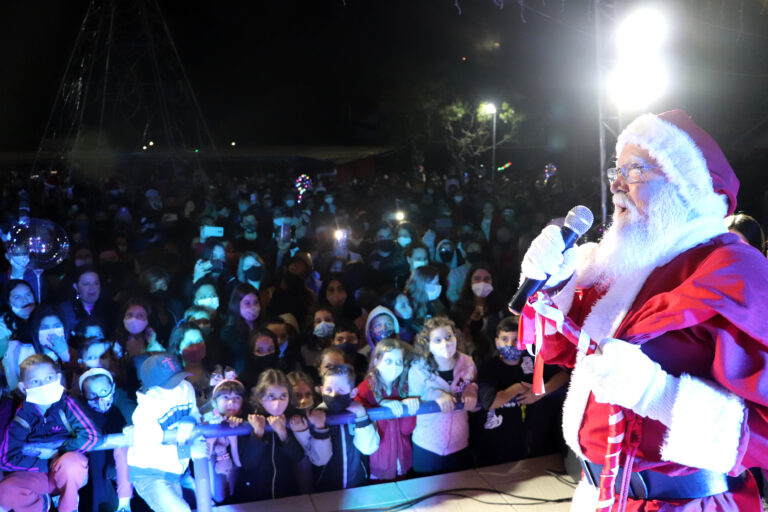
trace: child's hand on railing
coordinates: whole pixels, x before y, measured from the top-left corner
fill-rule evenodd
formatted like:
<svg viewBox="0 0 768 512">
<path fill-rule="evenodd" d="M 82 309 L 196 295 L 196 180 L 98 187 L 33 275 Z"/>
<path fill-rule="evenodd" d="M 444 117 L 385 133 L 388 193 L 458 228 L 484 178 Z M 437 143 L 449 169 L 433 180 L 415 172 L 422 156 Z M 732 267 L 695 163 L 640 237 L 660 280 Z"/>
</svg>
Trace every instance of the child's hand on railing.
<svg viewBox="0 0 768 512">
<path fill-rule="evenodd" d="M 394 415 L 398 417 L 402 415 L 404 410 L 403 405 L 399 400 L 394 400 L 389 399 L 383 400 L 380 404 L 381 406 L 386 407 L 391 410 Z"/>
<path fill-rule="evenodd" d="M 456 397 L 453 395 L 442 390 L 439 397 L 435 401 L 440 408 L 442 413 L 449 413 L 453 411 L 455 407 L 456 401 Z"/>
<path fill-rule="evenodd" d="M 461 398 L 462 396 L 462 402 L 464 405 L 464 410 L 469 411 L 473 410 L 477 404 L 477 395 L 472 391 L 465 389 L 462 393 Z"/>
<path fill-rule="evenodd" d="M 269 416 L 267 420 L 269 424 L 280 439 L 281 441 L 285 442 L 287 438 L 287 428 L 286 419 L 284 415 L 279 416 Z"/>
<path fill-rule="evenodd" d="M 326 428 L 326 415 L 324 410 L 315 409 L 307 412 L 307 418 L 312 425 L 316 429 L 322 429 Z"/>
<path fill-rule="evenodd" d="M 266 422 L 266 418 L 263 416 L 254 414 L 250 414 L 247 419 L 249 423 L 253 429 L 253 434 L 260 439 L 262 438 L 265 430 Z"/>
<path fill-rule="evenodd" d="M 420 407 L 420 402 L 419 398 L 413 397 L 404 399 L 401 403 L 407 408 L 409 415 L 415 415 Z"/>
<path fill-rule="evenodd" d="M 294 432 L 302 432 L 308 429 L 308 423 L 307 419 L 299 415 L 293 415 L 289 420 L 289 425 L 290 429 Z"/>
</svg>

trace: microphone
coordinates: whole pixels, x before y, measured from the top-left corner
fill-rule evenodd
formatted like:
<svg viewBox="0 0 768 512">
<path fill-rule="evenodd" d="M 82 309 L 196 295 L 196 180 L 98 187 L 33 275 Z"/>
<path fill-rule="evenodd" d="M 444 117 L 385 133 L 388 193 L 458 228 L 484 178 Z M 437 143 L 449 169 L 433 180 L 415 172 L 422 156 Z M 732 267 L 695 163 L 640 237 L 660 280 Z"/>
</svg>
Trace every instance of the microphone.
<svg viewBox="0 0 768 512">
<path fill-rule="evenodd" d="M 569 249 L 576 241 L 579 238 L 590 229 L 594 221 L 593 213 L 586 207 L 582 205 L 577 205 L 570 210 L 567 215 L 563 226 L 561 232 L 565 246 L 563 252 Z M 508 304 L 509 311 L 515 314 L 519 315 L 525 305 L 528 298 L 540 290 L 551 276 L 547 275 L 545 279 L 541 280 L 526 278 Z"/>
</svg>

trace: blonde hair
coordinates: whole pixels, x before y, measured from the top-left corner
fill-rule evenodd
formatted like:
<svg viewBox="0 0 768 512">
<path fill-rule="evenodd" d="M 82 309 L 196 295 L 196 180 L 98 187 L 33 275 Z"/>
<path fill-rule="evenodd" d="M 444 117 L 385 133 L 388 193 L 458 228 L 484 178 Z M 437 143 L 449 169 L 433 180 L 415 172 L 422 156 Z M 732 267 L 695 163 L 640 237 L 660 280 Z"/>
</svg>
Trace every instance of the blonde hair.
<svg viewBox="0 0 768 512">
<path fill-rule="evenodd" d="M 428 319 L 422 329 L 416 337 L 416 342 L 415 347 L 418 353 L 426 363 L 430 371 L 437 372 L 437 364 L 430 350 L 430 335 L 432 331 L 438 328 L 450 328 L 456 338 L 456 349 L 458 354 L 463 345 L 459 337 L 459 333 L 454 322 L 448 316 L 437 316 Z"/>
<path fill-rule="evenodd" d="M 265 395 L 269 386 L 276 386 L 283 387 L 287 390 L 289 397 L 289 404 L 292 404 L 294 399 L 293 396 L 291 383 L 282 371 L 274 369 L 266 369 L 260 374 L 256 385 L 252 388 L 252 392 L 250 404 L 254 409 L 261 405 L 261 401 Z"/>
<path fill-rule="evenodd" d="M 408 395 L 407 376 L 410 363 L 413 359 L 414 353 L 412 347 L 398 339 L 392 338 L 387 338 L 380 341 L 375 347 L 370 360 L 369 369 L 366 377 L 369 381 L 371 389 L 377 402 L 382 400 L 386 392 L 386 386 L 382 381 L 378 371 L 377 366 L 386 354 L 394 350 L 401 349 L 403 356 L 403 371 L 392 384 L 392 389 L 397 392 L 397 396 L 405 399 Z"/>
</svg>

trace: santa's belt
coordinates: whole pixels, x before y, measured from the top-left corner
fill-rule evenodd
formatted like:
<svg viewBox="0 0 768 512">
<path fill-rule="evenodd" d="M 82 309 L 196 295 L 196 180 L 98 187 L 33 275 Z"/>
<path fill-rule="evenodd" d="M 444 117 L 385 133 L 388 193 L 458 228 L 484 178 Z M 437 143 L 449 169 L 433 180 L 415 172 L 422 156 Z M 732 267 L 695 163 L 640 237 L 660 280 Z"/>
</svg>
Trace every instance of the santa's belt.
<svg viewBox="0 0 768 512">
<path fill-rule="evenodd" d="M 734 490 L 740 486 L 745 480 L 745 473 L 735 478 L 722 473 L 701 469 L 692 474 L 679 476 L 670 476 L 662 473 L 649 470 L 631 473 L 629 489 L 629 496 L 635 499 L 650 500 L 693 499 L 702 498 Z M 603 466 L 586 460 L 580 459 L 587 481 L 597 488 Z M 616 492 L 620 493 L 623 474 L 623 468 L 619 468 L 616 480 Z"/>
</svg>

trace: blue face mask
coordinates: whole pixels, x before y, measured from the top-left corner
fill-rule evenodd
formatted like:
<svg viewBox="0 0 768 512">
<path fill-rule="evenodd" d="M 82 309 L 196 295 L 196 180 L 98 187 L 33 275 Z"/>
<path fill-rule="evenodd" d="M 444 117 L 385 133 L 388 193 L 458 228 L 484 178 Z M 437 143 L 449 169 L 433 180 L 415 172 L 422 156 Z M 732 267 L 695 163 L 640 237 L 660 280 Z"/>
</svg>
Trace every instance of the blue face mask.
<svg viewBox="0 0 768 512">
<path fill-rule="evenodd" d="M 507 361 L 514 361 L 519 359 L 523 351 L 513 346 L 503 346 L 498 349 L 503 359 Z"/>
</svg>

